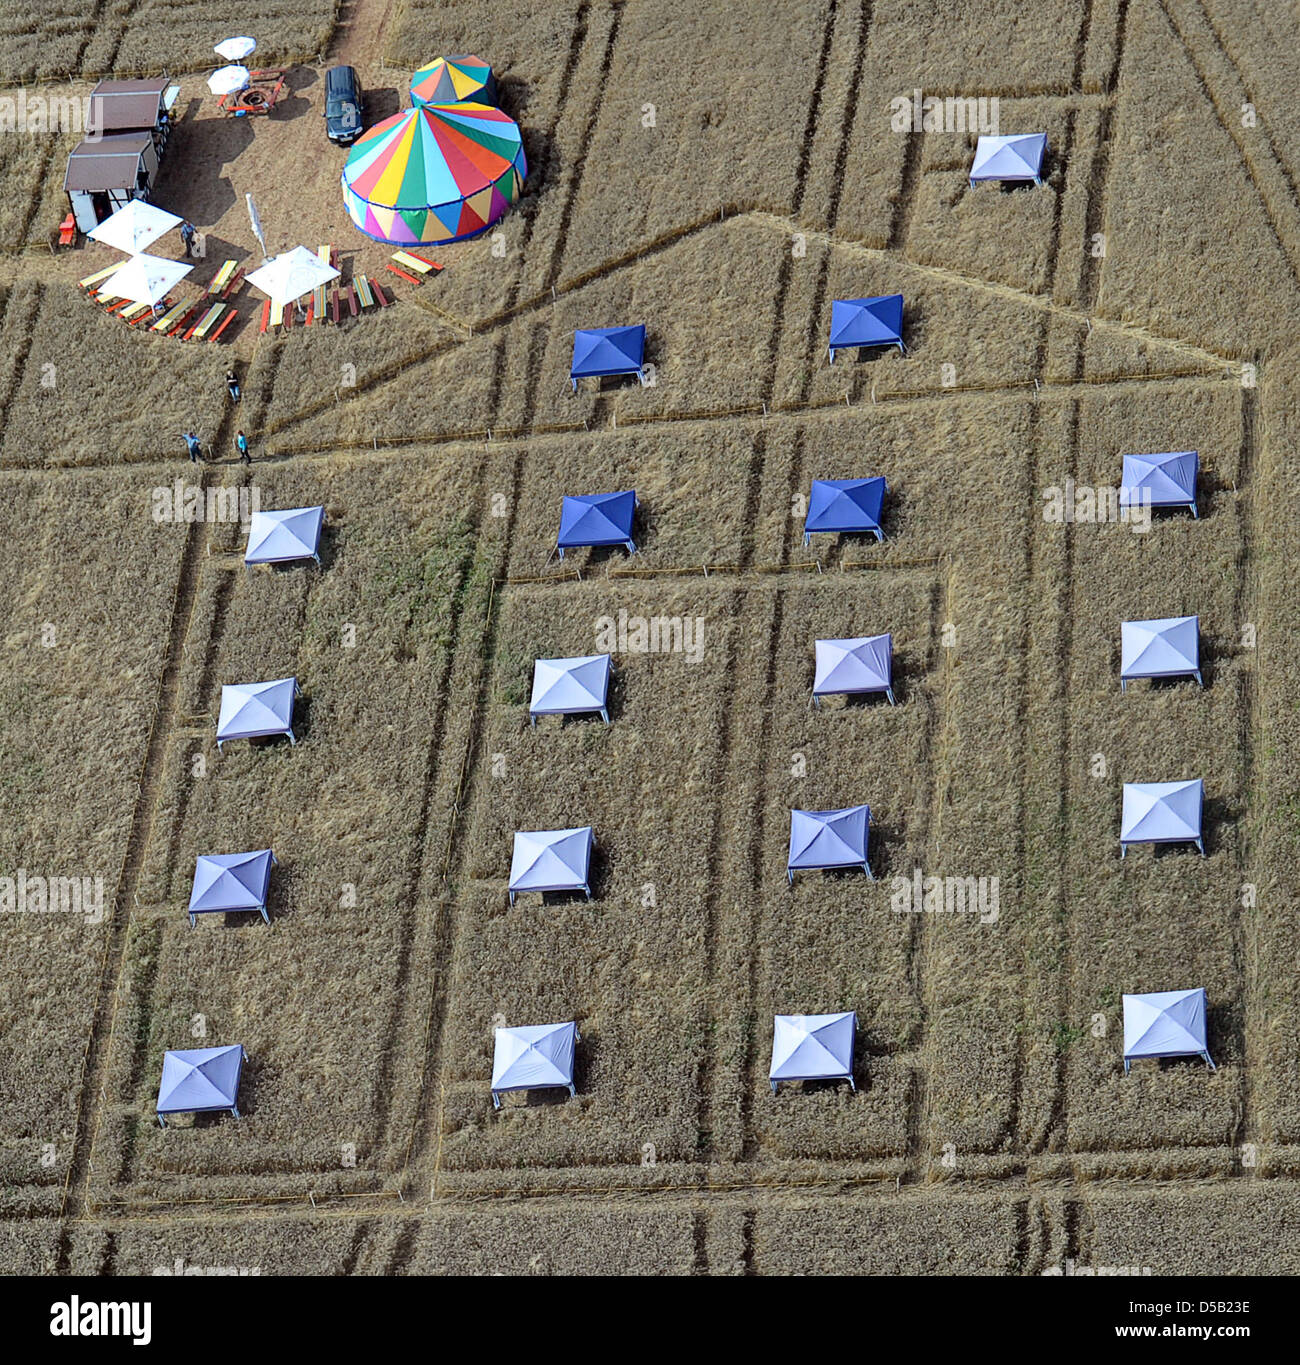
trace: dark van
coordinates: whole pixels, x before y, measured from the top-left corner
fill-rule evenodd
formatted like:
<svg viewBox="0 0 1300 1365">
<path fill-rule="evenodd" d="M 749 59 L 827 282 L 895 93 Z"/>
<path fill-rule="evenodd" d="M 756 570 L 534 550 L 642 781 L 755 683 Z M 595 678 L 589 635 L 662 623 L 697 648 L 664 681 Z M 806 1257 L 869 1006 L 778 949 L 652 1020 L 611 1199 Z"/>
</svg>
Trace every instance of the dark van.
<svg viewBox="0 0 1300 1365">
<path fill-rule="evenodd" d="M 325 116 L 327 135 L 332 144 L 344 146 L 352 144 L 362 131 L 363 97 L 355 69 L 345 64 L 328 69 L 325 75 Z"/>
</svg>

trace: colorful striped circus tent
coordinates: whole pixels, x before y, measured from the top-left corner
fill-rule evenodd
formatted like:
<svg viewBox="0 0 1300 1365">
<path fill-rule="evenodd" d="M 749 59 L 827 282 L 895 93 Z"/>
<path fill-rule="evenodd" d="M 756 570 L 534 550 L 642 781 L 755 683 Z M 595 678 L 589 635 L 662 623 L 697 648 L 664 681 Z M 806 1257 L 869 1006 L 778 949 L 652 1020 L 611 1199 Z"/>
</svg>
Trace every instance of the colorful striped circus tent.
<svg viewBox="0 0 1300 1365">
<path fill-rule="evenodd" d="M 490 65 L 477 55 L 453 55 L 445 58 L 440 57 L 418 68 L 412 77 L 410 88 L 412 106 L 469 102 L 496 104 L 496 84 Z"/>
<path fill-rule="evenodd" d="M 397 244 L 444 243 L 476 235 L 496 221 L 520 196 L 527 169 L 519 126 L 501 110 L 480 104 L 423 105 L 398 114 L 376 125 L 357 140 L 345 164 L 342 181 L 346 207 L 354 225 L 371 238 Z"/>
</svg>

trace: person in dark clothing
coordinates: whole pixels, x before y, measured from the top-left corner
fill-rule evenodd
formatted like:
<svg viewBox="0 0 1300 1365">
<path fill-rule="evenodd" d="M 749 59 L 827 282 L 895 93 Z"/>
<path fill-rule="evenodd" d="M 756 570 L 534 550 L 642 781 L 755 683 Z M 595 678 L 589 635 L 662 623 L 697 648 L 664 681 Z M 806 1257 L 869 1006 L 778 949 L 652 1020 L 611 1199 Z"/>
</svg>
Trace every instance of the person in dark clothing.
<svg viewBox="0 0 1300 1365">
<path fill-rule="evenodd" d="M 191 462 L 200 462 L 202 457 L 200 441 L 196 434 L 189 432 L 184 432 L 183 437 Z"/>
<path fill-rule="evenodd" d="M 235 446 L 242 462 L 246 464 L 251 464 L 251 459 L 249 452 L 247 438 L 241 429 L 236 433 L 235 442 Z"/>
<path fill-rule="evenodd" d="M 236 374 L 232 367 L 226 371 L 225 380 L 229 395 L 232 401 L 237 402 L 240 400 L 240 388 Z"/>
</svg>

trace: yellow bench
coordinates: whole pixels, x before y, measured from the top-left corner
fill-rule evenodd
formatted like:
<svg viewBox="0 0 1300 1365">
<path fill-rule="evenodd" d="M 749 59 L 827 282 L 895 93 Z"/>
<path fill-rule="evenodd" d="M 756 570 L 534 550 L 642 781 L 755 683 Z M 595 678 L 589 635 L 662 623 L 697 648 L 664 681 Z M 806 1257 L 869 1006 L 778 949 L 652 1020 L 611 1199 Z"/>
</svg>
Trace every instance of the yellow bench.
<svg viewBox="0 0 1300 1365">
<path fill-rule="evenodd" d="M 206 292 L 210 295 L 219 294 L 229 282 L 237 266 L 237 262 L 233 259 L 225 261 L 210 284 Z"/>
<path fill-rule="evenodd" d="M 152 324 L 150 330 L 161 332 L 168 332 L 193 305 L 191 301 L 183 301 L 176 304 Z"/>
<path fill-rule="evenodd" d="M 213 325 L 226 310 L 227 306 L 223 303 L 217 303 L 207 310 L 199 322 L 187 336 L 186 339 L 195 339 L 204 340 Z"/>
<path fill-rule="evenodd" d="M 119 262 L 82 279 L 77 283 L 84 288 L 89 288 L 115 273 L 126 262 Z"/>
<path fill-rule="evenodd" d="M 431 264 L 404 251 L 399 250 L 393 254 L 392 258 L 407 268 L 415 271 L 422 276 L 427 274 L 434 268 Z"/>
</svg>

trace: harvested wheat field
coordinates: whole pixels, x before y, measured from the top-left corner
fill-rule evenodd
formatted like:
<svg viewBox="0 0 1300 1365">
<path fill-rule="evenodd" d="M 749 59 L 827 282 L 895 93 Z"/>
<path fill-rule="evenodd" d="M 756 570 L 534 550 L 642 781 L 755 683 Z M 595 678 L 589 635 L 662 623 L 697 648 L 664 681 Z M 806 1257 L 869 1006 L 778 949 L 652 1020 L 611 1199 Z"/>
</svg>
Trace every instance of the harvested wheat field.
<svg viewBox="0 0 1300 1365">
<path fill-rule="evenodd" d="M 195 6 L 66 1 L 5 8 L 0 35 L 0 515 L 0 1271 L 37 1275 L 148 1275 L 174 1264 L 245 1275 L 1300 1274 L 1300 647 L 1293 627 L 1300 539 L 1300 135 L 1287 111 L 1300 69 L 1289 21 L 1243 0 L 744 0 L 545 0 L 513 10 L 479 0 Z M 405 109 L 415 68 L 451 53 L 481 53 L 528 160 L 521 191 L 446 240 L 382 241 L 356 230 L 338 184 L 348 151 L 326 140 L 326 70 L 355 67 L 369 127 Z M 197 229 L 194 270 L 132 313 L 80 283 L 124 258 L 82 231 L 56 250 L 66 161 L 82 129 L 21 124 L 35 97 L 75 111 L 101 80 L 161 76 L 177 88 L 150 200 Z M 218 40 L 245 31 L 285 80 L 269 114 L 227 117 L 207 87 Z M 889 635 L 892 689 L 814 697 L 819 642 Z M 270 890 L 187 920 L 198 858 L 270 849 Z M 608 695 L 532 717 L 535 660 L 609 655 Z M 1196 617 L 1197 657 L 1159 677 L 1121 653 L 1121 622 Z M 1120 506 L 1125 455 L 1196 451 L 1195 480 L 1167 505 Z M 326 249 L 305 317 L 248 281 L 267 253 Z M 886 479 L 880 516 L 805 538 L 826 481 Z M 824 835 L 790 881 L 791 813 L 871 808 L 865 848 Z M 320 543 L 245 564 L 260 513 L 322 507 Z M 644 351 L 623 362 L 569 381 L 575 330 L 644 325 Z M 836 340 L 844 300 L 903 298 L 900 346 Z M 1185 830 L 1166 806 L 1120 827 L 1126 785 L 1197 780 L 1205 799 Z M 273 725 L 229 719 L 223 687 L 295 678 L 300 692 Z M 1047 136 L 1018 181 L 977 176 L 995 137 Z M 225 1048 L 222 1070 L 168 1089 L 163 1054 Z M 631 523 L 563 508 L 563 497 L 636 491 Z M 530 866 L 514 835 L 591 829 L 584 835 Z M 774 1016 L 815 1033 L 792 1057 L 773 1058 Z M 852 1015 L 830 1043 L 814 1016 Z M 179 260 L 175 233 L 144 249 Z"/>
</svg>

